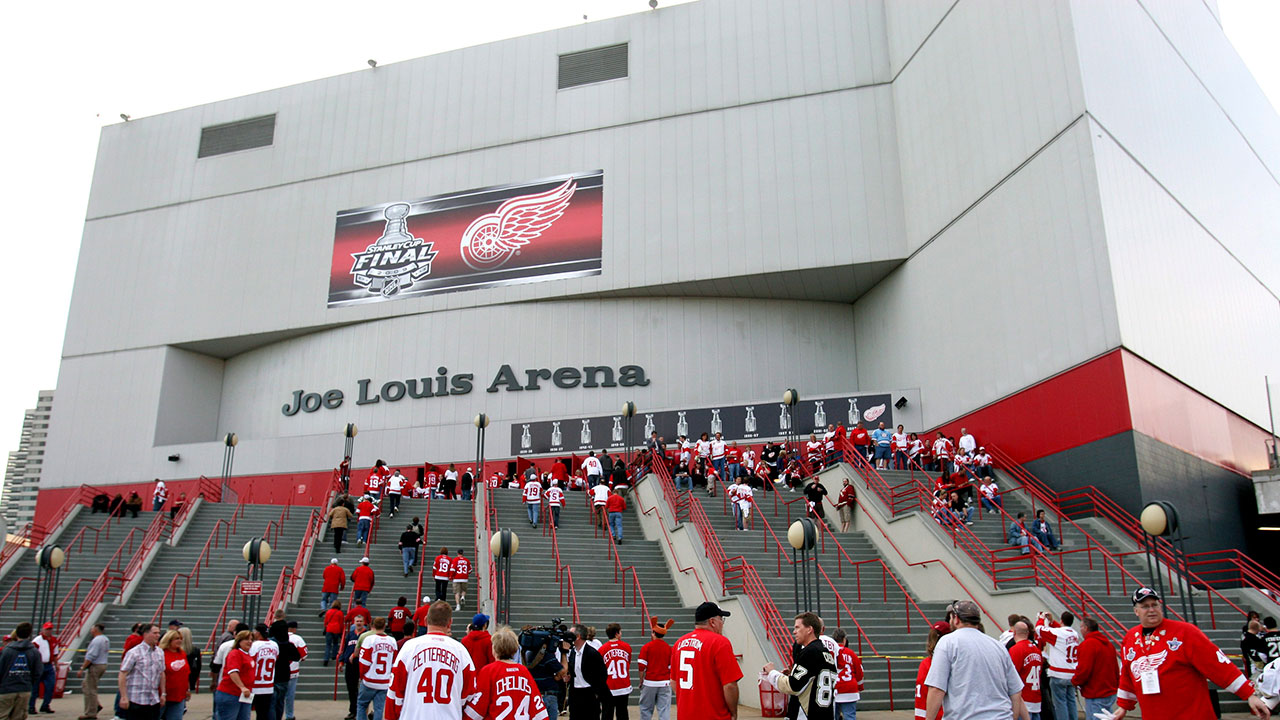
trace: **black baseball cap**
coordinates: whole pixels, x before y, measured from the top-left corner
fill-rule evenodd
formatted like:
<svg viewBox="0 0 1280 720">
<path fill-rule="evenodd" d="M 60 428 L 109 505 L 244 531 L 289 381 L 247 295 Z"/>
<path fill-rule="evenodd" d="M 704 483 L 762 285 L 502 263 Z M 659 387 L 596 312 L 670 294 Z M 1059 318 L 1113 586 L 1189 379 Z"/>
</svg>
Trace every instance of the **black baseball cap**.
<svg viewBox="0 0 1280 720">
<path fill-rule="evenodd" d="M 715 617 L 729 617 L 732 613 L 722 610 L 716 603 L 710 602 L 704 602 L 697 607 L 695 611 L 695 622 L 703 622 Z"/>
<path fill-rule="evenodd" d="M 1136 606 L 1136 605 L 1149 598 L 1154 598 L 1158 600 L 1162 600 L 1161 595 L 1154 589 L 1147 587 L 1139 587 L 1133 594 L 1131 598 L 1132 604 Z"/>
</svg>

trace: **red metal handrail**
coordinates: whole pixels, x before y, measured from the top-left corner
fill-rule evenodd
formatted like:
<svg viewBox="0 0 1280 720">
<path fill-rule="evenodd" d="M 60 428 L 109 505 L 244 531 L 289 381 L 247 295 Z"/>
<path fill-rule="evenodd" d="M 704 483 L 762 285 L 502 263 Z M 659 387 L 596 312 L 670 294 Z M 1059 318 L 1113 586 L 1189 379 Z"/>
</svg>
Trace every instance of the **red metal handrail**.
<svg viewBox="0 0 1280 720">
<path fill-rule="evenodd" d="M 218 616 L 214 622 L 211 633 L 205 647 L 205 651 L 215 651 L 214 642 L 219 634 L 219 628 L 223 627 L 227 619 L 228 609 L 233 603 L 233 599 L 238 596 L 237 592 L 240 582 L 247 579 L 244 575 L 236 575 L 233 579 L 226 595 Z M 243 602 L 244 595 L 239 595 Z"/>
</svg>

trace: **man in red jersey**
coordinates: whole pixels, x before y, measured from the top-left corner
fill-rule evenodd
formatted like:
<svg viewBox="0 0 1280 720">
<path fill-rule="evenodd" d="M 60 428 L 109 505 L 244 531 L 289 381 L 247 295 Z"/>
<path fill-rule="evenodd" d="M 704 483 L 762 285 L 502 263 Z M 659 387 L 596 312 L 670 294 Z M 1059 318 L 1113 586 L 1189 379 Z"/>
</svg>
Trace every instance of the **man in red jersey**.
<svg viewBox="0 0 1280 720">
<path fill-rule="evenodd" d="M 695 629 L 678 640 L 673 649 L 672 670 L 676 681 L 675 698 L 682 714 L 697 720 L 737 720 L 739 694 L 738 681 L 743 674 L 735 658 L 731 642 L 723 636 L 724 618 L 731 615 L 711 602 L 704 602 L 695 610 Z"/>
<path fill-rule="evenodd" d="M 1039 720 L 1042 706 L 1041 670 L 1045 661 L 1037 645 L 1030 640 L 1030 629 L 1020 620 L 1012 625 L 1014 644 L 1009 651 L 1015 669 L 1023 681 L 1022 697 L 1027 708 L 1030 720 Z M 1085 720 L 1096 720 L 1087 716 Z"/>
<path fill-rule="evenodd" d="M 368 597 L 374 585 L 375 579 L 374 573 L 369 565 L 370 559 L 366 556 L 361 558 L 360 565 L 352 571 L 351 577 L 353 584 L 353 603 L 362 606 L 366 606 Z"/>
<path fill-rule="evenodd" d="M 1085 718 L 1092 718 L 1099 712 L 1110 712 L 1115 702 L 1119 682 L 1117 653 L 1113 644 L 1100 630 L 1096 618 L 1086 617 L 1081 619 L 1084 636 L 1078 648 L 1078 663 L 1072 678 L 1073 685 L 1078 686 L 1084 700 Z"/>
<path fill-rule="evenodd" d="M 535 720 L 548 720 L 548 713 L 531 673 L 522 665 L 517 657 L 520 642 L 509 628 L 503 627 L 495 633 L 492 642 L 497 658 L 478 672 L 476 683 L 476 693 L 465 707 L 466 720 L 505 720 L 512 718 Z"/>
<path fill-rule="evenodd" d="M 651 720 L 654 710 L 657 710 L 659 720 L 670 720 L 671 686 L 671 646 L 663 639 L 675 621 L 669 618 L 665 625 L 658 625 L 656 618 L 651 617 L 650 622 L 653 638 L 641 648 L 638 659 L 638 668 L 641 674 L 642 686 L 639 707 L 641 720 Z"/>
<path fill-rule="evenodd" d="M 386 700 L 384 717 L 389 720 L 462 720 L 464 706 L 476 696 L 476 673 L 469 653 L 463 645 L 449 636 L 453 608 L 446 602 L 436 601 L 430 607 L 426 616 L 427 633 L 406 642 L 400 650 L 392 667 L 392 677 Z"/>
<path fill-rule="evenodd" d="M 473 660 L 473 664 L 478 671 L 482 670 L 489 664 L 496 660 L 490 634 L 487 630 L 489 623 L 489 617 L 482 613 L 477 613 L 472 620 L 467 633 L 461 640 L 462 645 L 466 647 Z"/>
<path fill-rule="evenodd" d="M 1127 632 L 1122 643 L 1120 680 L 1115 720 L 1121 720 L 1140 703 L 1143 716 L 1163 720 L 1201 720 L 1215 717 L 1205 686 L 1208 680 L 1248 702 L 1251 712 L 1265 720 L 1271 716 L 1266 703 L 1254 694 L 1255 687 L 1212 641 L 1197 627 L 1189 623 L 1164 619 L 1162 598 L 1154 589 L 1143 587 L 1135 591 L 1131 599 L 1140 625 Z"/>
<path fill-rule="evenodd" d="M 397 601 L 397 605 L 388 612 L 387 619 L 387 629 L 390 635 L 397 641 L 401 639 L 404 635 L 404 623 L 412 617 L 407 606 L 407 598 L 404 596 L 400 596 Z"/>
<path fill-rule="evenodd" d="M 607 642 L 603 644 L 599 650 L 603 658 L 606 670 L 606 684 L 610 693 L 603 706 L 602 720 L 628 720 L 627 704 L 632 688 L 630 680 L 630 666 L 632 654 L 632 647 L 622 640 L 621 624 L 611 623 L 606 628 Z"/>
<path fill-rule="evenodd" d="M 434 600 L 445 601 L 449 583 L 452 578 L 452 567 L 451 560 L 446 547 L 441 547 L 439 553 L 433 561 L 432 571 L 435 584 L 435 593 Z"/>
<path fill-rule="evenodd" d="M 429 596 L 424 596 L 420 599 L 422 604 L 414 611 L 413 620 L 416 635 L 422 635 L 426 633 L 426 620 L 433 598 Z"/>
<path fill-rule="evenodd" d="M 338 560 L 335 556 L 324 570 L 322 576 L 322 592 L 321 605 L 318 616 L 323 617 L 335 601 L 337 601 L 339 592 L 346 586 L 346 575 L 344 569 L 338 564 Z"/>
<path fill-rule="evenodd" d="M 467 585 L 471 570 L 471 564 L 465 556 L 464 549 L 458 548 L 457 556 L 452 559 L 451 566 L 452 583 L 454 592 L 455 611 L 460 611 L 466 599 Z"/>
<path fill-rule="evenodd" d="M 857 703 L 863 688 L 864 671 L 860 657 L 849 646 L 848 632 L 841 628 L 836 628 L 830 635 L 836 646 L 837 681 L 835 687 L 835 720 L 856 720 Z"/>
<path fill-rule="evenodd" d="M 918 718 L 927 718 L 927 690 L 924 683 L 931 667 L 933 651 L 939 639 L 951 631 L 949 623 L 945 621 L 939 621 L 931 626 L 926 645 L 926 653 L 918 668 L 915 686 L 915 693 L 914 716 Z M 943 712 L 939 711 L 937 720 L 942 720 Z"/>
</svg>

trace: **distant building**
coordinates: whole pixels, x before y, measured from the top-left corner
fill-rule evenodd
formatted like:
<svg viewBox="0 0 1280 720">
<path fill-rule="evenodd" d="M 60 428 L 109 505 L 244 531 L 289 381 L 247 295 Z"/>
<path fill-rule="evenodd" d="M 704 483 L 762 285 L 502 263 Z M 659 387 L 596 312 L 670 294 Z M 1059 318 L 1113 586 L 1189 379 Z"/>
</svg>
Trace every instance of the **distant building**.
<svg viewBox="0 0 1280 720">
<path fill-rule="evenodd" d="M 50 390 L 40 391 L 36 407 L 25 411 L 18 449 L 9 453 L 6 468 L 3 490 L 0 496 L 0 510 L 6 519 L 8 532 L 14 532 L 33 520 L 43 463 L 54 392 Z"/>
</svg>

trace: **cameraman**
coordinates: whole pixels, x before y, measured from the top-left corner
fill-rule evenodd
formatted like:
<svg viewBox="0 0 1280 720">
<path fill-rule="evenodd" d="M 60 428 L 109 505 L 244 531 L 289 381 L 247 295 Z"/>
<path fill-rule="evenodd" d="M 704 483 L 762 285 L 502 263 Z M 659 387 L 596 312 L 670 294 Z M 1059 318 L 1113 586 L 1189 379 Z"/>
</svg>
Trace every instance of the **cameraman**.
<svg viewBox="0 0 1280 720">
<path fill-rule="evenodd" d="M 563 654 L 568 650 L 570 642 L 553 622 L 551 626 L 546 628 L 527 627 L 522 630 L 520 638 L 521 654 L 521 661 L 529 670 L 540 693 L 547 711 L 549 720 L 554 720 L 559 714 L 559 694 L 561 683 L 566 675 L 566 671 L 561 661 Z"/>
</svg>

